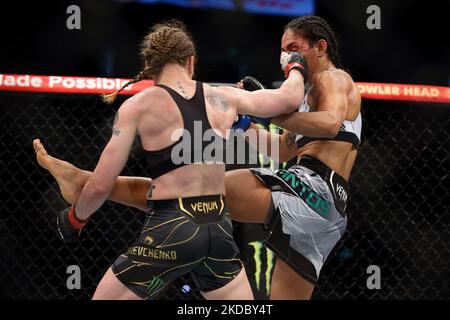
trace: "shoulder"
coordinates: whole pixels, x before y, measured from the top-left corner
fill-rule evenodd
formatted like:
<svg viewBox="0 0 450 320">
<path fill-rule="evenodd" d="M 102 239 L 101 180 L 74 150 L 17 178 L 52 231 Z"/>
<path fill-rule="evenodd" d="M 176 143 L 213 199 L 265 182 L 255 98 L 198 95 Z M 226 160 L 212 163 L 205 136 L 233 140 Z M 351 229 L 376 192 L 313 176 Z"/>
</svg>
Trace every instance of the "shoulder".
<svg viewBox="0 0 450 320">
<path fill-rule="evenodd" d="M 312 85 L 316 94 L 335 92 L 336 93 L 347 93 L 351 90 L 353 81 L 350 75 L 346 72 L 342 70 L 338 69 L 339 70 L 330 70 L 324 71 L 316 75 L 312 80 Z"/>
<path fill-rule="evenodd" d="M 145 89 L 124 101 L 119 110 L 127 113 L 139 115 L 154 108 L 158 108 L 159 104 L 169 97 L 168 93 L 163 89 L 159 87 L 154 86 Z"/>
<path fill-rule="evenodd" d="M 127 101 L 136 105 L 148 104 L 155 101 L 158 101 L 158 99 L 163 99 L 169 96 L 169 95 L 166 90 L 158 86 L 154 86 L 147 88 L 132 96 L 131 98 L 127 99 Z"/>
<path fill-rule="evenodd" d="M 222 96 L 227 97 L 232 95 L 232 93 L 236 92 L 237 88 L 233 86 L 224 85 L 214 86 L 208 85 L 210 84 L 203 83 L 203 85 L 205 96 L 209 94 L 210 95 L 218 95 Z"/>
<path fill-rule="evenodd" d="M 214 96 L 218 95 L 219 96 L 226 96 L 228 92 L 221 87 L 214 87 L 208 84 L 204 83 L 203 84 L 204 93 L 205 97 Z"/>
<path fill-rule="evenodd" d="M 235 88 L 227 86 L 219 86 L 215 87 L 205 84 L 204 85 L 204 94 L 206 105 L 212 107 L 212 108 L 221 112 L 227 113 L 228 111 L 232 111 L 232 113 L 235 117 L 238 101 L 238 96 L 235 91 L 241 91 Z"/>
<path fill-rule="evenodd" d="M 215 87 L 205 84 L 204 85 L 204 94 L 205 98 L 208 102 L 214 106 L 219 105 L 227 105 L 227 106 L 231 103 L 233 103 L 233 98 L 235 98 L 235 96 L 228 90 L 232 90 L 231 87 Z"/>
</svg>

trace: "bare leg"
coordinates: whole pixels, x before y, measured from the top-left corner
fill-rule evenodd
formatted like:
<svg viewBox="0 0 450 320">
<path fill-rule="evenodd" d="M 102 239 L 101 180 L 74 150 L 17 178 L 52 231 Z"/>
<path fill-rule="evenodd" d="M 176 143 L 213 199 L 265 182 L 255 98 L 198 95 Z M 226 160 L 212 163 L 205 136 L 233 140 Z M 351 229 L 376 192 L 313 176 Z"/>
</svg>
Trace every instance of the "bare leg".
<svg viewBox="0 0 450 320">
<path fill-rule="evenodd" d="M 272 279 L 270 299 L 273 300 L 309 300 L 311 297 L 314 290 L 314 285 L 309 282 L 299 275 L 290 267 L 285 263 L 279 259 L 278 259 L 276 263 Z"/>
<path fill-rule="evenodd" d="M 227 181 L 227 196 L 231 201 L 231 205 L 236 214 L 246 212 L 241 216 L 235 216 L 242 221 L 257 222 L 263 222 L 269 206 L 271 194 L 269 190 L 247 170 L 239 170 L 229 174 L 230 177 Z M 48 170 L 57 181 L 64 199 L 70 203 L 76 202 L 91 172 L 82 170 L 69 163 L 50 156 L 37 138 L 33 143 L 38 163 L 44 168 Z M 117 202 L 145 210 L 147 192 L 151 184 L 151 180 L 147 178 L 133 177 L 119 177 L 108 199 Z M 223 287 L 203 294 L 207 299 L 253 299 L 253 294 L 244 269 L 240 273 L 235 279 Z M 138 299 L 140 298 L 127 288 L 117 279 L 109 268 L 98 286 L 93 299 Z M 244 194 L 240 188 L 244 188 L 248 193 Z M 237 291 L 240 296 L 235 296 Z M 252 199 L 251 203 L 248 199 Z"/>
<path fill-rule="evenodd" d="M 231 218 L 238 221 L 254 223 L 265 223 L 271 199 L 271 191 L 258 179 L 248 170 L 234 170 L 226 173 L 226 202 L 231 214 Z M 296 273 L 292 268 L 282 261 L 278 259 L 273 273 L 270 298 L 276 300 L 282 299 L 285 300 L 303 300 L 310 299 L 314 290 L 314 286 Z"/>
<path fill-rule="evenodd" d="M 125 285 L 119 281 L 112 271 L 109 267 L 107 271 L 98 285 L 92 299 L 95 300 L 143 300 L 129 289 Z"/>
<path fill-rule="evenodd" d="M 33 144 L 39 165 L 49 171 L 51 175 L 55 178 L 59 186 L 62 195 L 65 200 L 71 204 L 76 202 L 82 190 L 84 185 L 89 178 L 90 172 L 84 171 L 65 161 L 60 160 L 49 155 L 42 144 L 39 139 L 34 139 Z"/>
<path fill-rule="evenodd" d="M 38 163 L 44 168 L 48 170 L 56 180 L 60 188 L 63 198 L 68 202 L 72 204 L 77 201 L 86 182 L 92 172 L 82 170 L 67 162 L 53 157 L 49 155 L 38 138 L 33 143 L 37 158 Z M 121 177 L 117 179 L 113 188 L 107 200 L 138 208 L 142 210 L 146 210 L 147 204 L 147 192 L 151 184 L 151 179 L 139 177 Z"/>
<path fill-rule="evenodd" d="M 224 286 L 218 289 L 206 292 L 201 292 L 205 299 L 210 300 L 252 300 L 254 299 L 252 290 L 245 272 L 245 269 L 243 268 L 238 275 L 230 282 Z"/>
<path fill-rule="evenodd" d="M 271 199 L 271 191 L 258 179 L 248 170 L 243 169 L 241 170 L 235 170 L 227 172 L 225 181 L 226 187 L 226 202 L 227 206 L 230 211 L 232 219 L 237 221 L 253 223 L 263 223 L 265 222 Z"/>
</svg>

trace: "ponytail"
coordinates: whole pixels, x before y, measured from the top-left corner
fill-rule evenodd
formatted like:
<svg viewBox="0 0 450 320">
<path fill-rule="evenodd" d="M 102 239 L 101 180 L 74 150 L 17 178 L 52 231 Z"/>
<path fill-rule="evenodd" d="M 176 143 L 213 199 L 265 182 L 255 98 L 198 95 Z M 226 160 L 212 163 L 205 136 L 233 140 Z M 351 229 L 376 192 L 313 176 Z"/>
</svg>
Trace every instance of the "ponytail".
<svg viewBox="0 0 450 320">
<path fill-rule="evenodd" d="M 144 79 L 145 77 L 145 70 L 143 70 L 136 76 L 131 80 L 124 84 L 120 89 L 115 91 L 115 92 L 108 94 L 104 94 L 100 97 L 102 97 L 102 101 L 108 104 L 112 104 L 115 100 L 118 94 L 127 87 L 132 84 L 140 81 Z"/>
</svg>

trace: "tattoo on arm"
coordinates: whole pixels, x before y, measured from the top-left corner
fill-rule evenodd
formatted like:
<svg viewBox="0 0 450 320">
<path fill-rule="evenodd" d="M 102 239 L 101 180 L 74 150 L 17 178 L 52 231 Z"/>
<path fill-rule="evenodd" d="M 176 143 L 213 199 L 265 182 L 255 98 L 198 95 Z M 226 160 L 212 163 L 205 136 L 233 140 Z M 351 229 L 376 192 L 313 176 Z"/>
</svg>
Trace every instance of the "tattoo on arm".
<svg viewBox="0 0 450 320">
<path fill-rule="evenodd" d="M 116 129 L 115 126 L 117 123 L 119 119 L 119 112 L 117 112 L 113 123 L 113 135 L 119 136 L 118 135 L 120 134 L 120 130 Z"/>
<path fill-rule="evenodd" d="M 120 132 L 121 131 L 115 128 L 113 128 L 113 135 L 118 136 L 119 136 Z"/>
<path fill-rule="evenodd" d="M 229 104 L 225 97 L 220 94 L 213 92 L 208 92 L 208 93 L 206 96 L 207 101 L 214 107 L 222 111 L 227 112 L 229 109 Z"/>
<path fill-rule="evenodd" d="M 286 147 L 287 145 L 288 149 L 291 149 L 292 147 L 295 143 L 295 139 L 296 135 L 294 133 L 290 132 L 286 135 L 285 139 Z"/>
<path fill-rule="evenodd" d="M 147 199 L 151 199 L 152 197 L 153 188 L 154 189 L 157 187 L 153 185 L 151 185 L 148 191 L 147 195 Z"/>
</svg>

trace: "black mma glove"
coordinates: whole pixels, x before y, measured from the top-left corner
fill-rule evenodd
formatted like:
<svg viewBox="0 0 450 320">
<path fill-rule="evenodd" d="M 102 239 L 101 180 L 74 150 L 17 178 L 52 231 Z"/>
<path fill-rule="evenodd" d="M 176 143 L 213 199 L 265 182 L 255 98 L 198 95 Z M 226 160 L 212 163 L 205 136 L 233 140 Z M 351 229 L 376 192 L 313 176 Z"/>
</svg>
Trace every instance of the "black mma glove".
<svg viewBox="0 0 450 320">
<path fill-rule="evenodd" d="M 80 220 L 76 217 L 73 204 L 72 206 L 65 209 L 61 211 L 57 214 L 57 225 L 58 231 L 60 235 L 64 242 L 73 242 L 77 240 L 81 230 L 86 224 L 89 220 Z"/>
</svg>

